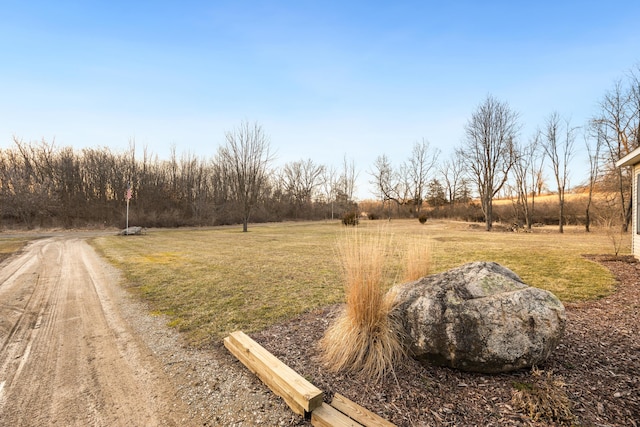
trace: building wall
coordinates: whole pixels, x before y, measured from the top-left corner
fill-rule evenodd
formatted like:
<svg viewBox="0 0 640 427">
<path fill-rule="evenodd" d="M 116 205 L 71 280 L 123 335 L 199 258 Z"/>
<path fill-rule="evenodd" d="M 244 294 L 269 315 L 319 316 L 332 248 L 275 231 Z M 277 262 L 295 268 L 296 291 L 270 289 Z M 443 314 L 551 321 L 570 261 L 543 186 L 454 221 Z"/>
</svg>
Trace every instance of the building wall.
<svg viewBox="0 0 640 427">
<path fill-rule="evenodd" d="M 640 176 L 640 163 L 633 166 L 632 200 L 632 230 L 631 252 L 636 258 L 640 258 L 640 233 L 638 216 L 640 216 L 640 188 L 639 184 Z"/>
</svg>

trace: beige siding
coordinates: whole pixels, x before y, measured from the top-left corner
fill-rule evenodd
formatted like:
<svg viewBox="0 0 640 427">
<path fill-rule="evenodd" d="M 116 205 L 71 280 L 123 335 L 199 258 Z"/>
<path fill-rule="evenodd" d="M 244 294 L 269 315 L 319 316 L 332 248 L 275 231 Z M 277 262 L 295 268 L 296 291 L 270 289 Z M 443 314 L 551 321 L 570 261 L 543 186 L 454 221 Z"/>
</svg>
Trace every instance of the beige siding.
<svg viewBox="0 0 640 427">
<path fill-rule="evenodd" d="M 632 246 L 631 250 L 633 255 L 638 258 L 640 258 L 640 236 L 638 233 L 638 215 L 640 214 L 639 207 L 638 187 L 637 189 L 638 181 L 638 175 L 640 175 L 640 164 L 635 164 L 633 167 L 632 198 Z"/>
</svg>

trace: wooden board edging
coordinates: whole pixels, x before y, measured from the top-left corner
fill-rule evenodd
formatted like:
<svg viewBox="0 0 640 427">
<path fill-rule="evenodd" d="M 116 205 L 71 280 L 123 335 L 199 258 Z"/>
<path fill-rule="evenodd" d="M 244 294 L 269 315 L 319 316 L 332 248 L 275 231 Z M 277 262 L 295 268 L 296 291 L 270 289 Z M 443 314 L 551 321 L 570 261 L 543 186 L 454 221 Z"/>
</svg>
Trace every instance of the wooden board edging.
<svg viewBox="0 0 640 427">
<path fill-rule="evenodd" d="M 224 346 L 235 356 L 251 371 L 255 374 L 276 394 L 281 397 L 294 412 L 304 416 L 323 404 L 323 392 L 278 359 L 244 333 L 237 330 L 224 339 Z"/>
<path fill-rule="evenodd" d="M 335 394 L 330 405 L 323 402 L 324 393 L 241 331 L 237 331 L 224 338 L 224 344 L 227 349 L 277 395 L 296 413 L 306 418 L 310 415 L 311 425 L 321 427 L 396 427 L 395 425 L 338 393 Z"/>
<path fill-rule="evenodd" d="M 320 407 L 316 408 L 311 414 L 311 424 L 315 427 L 364 427 L 356 421 L 341 412 L 337 409 L 325 403 L 323 403 Z"/>
<path fill-rule="evenodd" d="M 331 402 L 331 406 L 355 420 L 362 425 L 368 427 L 396 427 L 395 425 L 372 412 L 341 395 L 336 392 Z"/>
</svg>

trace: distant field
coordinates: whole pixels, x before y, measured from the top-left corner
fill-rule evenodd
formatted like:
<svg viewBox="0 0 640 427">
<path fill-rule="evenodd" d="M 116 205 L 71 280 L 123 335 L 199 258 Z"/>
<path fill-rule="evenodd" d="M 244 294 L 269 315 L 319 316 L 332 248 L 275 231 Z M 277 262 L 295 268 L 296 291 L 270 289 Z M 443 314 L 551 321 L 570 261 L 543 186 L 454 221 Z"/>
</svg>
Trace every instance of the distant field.
<svg viewBox="0 0 640 427">
<path fill-rule="evenodd" d="M 588 196 L 588 192 L 576 192 L 574 193 L 565 193 L 565 200 L 567 203 L 576 202 L 582 202 L 586 203 Z M 535 196 L 535 203 L 546 204 L 544 203 L 557 204 L 558 202 L 558 194 L 547 193 Z M 613 199 L 618 194 L 602 192 L 595 192 L 593 195 L 593 201 L 595 202 Z M 493 202 L 494 206 L 509 205 L 514 204 L 514 200 L 509 198 L 504 198 L 500 199 L 494 199 Z"/>
<path fill-rule="evenodd" d="M 255 331 L 303 312 L 342 301 L 344 296 L 335 249 L 336 242 L 344 235 L 344 227 L 337 222 L 306 222 L 256 225 L 250 226 L 248 233 L 242 233 L 239 227 L 186 230 L 152 230 L 145 236 L 107 236 L 94 239 L 93 244 L 107 259 L 124 271 L 128 286 L 142 298 L 148 301 L 156 313 L 169 315 L 170 324 L 188 333 L 191 343 L 205 345 L 236 329 Z M 601 297 L 613 291 L 614 279 L 606 269 L 581 257 L 582 254 L 604 254 L 613 252 L 613 246 L 604 232 L 585 233 L 579 228 L 567 227 L 565 235 L 558 234 L 555 227 L 538 228 L 532 233 L 485 232 L 471 227 L 466 223 L 447 221 L 431 221 L 423 226 L 416 220 L 363 221 L 359 229 L 364 233 L 382 227 L 391 234 L 400 254 L 391 259 L 388 280 L 389 285 L 397 281 L 403 250 L 415 239 L 427 239 L 433 245 L 432 272 L 439 272 L 471 261 L 486 260 L 499 262 L 519 274 L 527 284 L 551 290 L 565 302 Z M 629 253 L 629 243 L 625 242 L 622 252 Z"/>
</svg>

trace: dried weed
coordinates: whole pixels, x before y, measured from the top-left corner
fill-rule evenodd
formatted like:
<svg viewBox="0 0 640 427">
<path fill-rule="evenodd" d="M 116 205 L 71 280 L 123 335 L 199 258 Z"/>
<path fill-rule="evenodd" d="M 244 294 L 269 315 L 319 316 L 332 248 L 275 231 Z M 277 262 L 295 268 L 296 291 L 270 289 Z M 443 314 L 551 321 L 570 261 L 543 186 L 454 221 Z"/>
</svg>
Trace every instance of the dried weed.
<svg viewBox="0 0 640 427">
<path fill-rule="evenodd" d="M 512 394 L 512 404 L 516 410 L 528 416 L 535 421 L 554 422 L 560 425 L 571 426 L 575 418 L 571 410 L 571 403 L 564 389 L 566 385 L 560 377 L 554 375 L 551 370 L 545 372 L 534 367 L 531 373 L 531 382 L 522 382 L 514 383 L 514 390 Z"/>
</svg>

